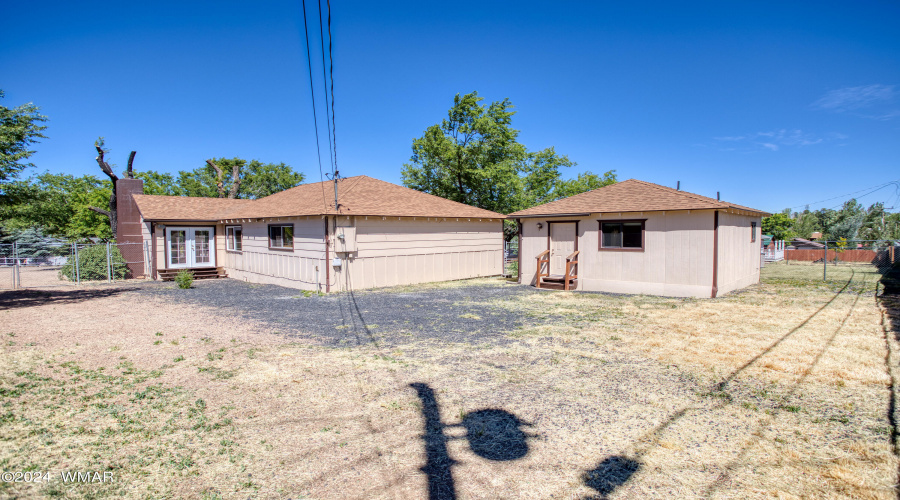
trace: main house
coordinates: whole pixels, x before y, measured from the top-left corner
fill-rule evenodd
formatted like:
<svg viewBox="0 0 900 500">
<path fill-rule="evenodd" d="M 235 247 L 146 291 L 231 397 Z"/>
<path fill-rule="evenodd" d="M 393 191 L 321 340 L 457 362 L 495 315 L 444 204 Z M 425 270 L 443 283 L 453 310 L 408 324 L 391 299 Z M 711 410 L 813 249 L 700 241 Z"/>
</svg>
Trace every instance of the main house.
<svg viewBox="0 0 900 500">
<path fill-rule="evenodd" d="M 144 267 L 154 279 L 168 278 L 184 268 L 199 274 L 226 275 L 235 279 L 327 292 L 460 279 L 502 274 L 503 263 L 503 215 L 364 176 L 358 176 L 331 182 L 305 184 L 256 200 L 143 195 L 140 180 L 120 180 L 117 192 L 120 216 L 118 242 L 143 242 L 148 256 Z"/>
<path fill-rule="evenodd" d="M 770 215 L 762 211 L 638 180 L 632 179 L 510 214 L 506 217 L 518 219 L 520 237 L 519 260 L 519 280 L 536 286 L 579 290 L 673 296 L 712 297 L 759 282 L 760 265 L 761 217 Z"/>
</svg>

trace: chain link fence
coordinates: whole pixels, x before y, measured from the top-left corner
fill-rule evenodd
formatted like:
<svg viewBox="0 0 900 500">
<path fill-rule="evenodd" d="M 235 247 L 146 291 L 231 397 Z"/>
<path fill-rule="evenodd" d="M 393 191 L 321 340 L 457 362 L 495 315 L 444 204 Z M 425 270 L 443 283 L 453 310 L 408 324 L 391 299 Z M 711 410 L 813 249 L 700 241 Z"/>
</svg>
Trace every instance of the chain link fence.
<svg viewBox="0 0 900 500">
<path fill-rule="evenodd" d="M 146 264 L 149 260 L 149 247 L 143 243 L 103 243 L 81 244 L 44 241 L 46 242 L 22 244 L 18 242 L 8 244 L 0 244 L 0 290 L 60 286 L 71 286 L 89 283 L 110 283 L 124 280 L 145 278 L 150 274 Z"/>
<path fill-rule="evenodd" d="M 504 250 L 503 257 L 504 261 L 503 275 L 507 277 L 518 277 L 518 258 L 519 244 L 518 237 L 514 237 L 511 241 L 504 241 Z"/>
<path fill-rule="evenodd" d="M 762 282 L 780 283 L 803 282 L 867 284 L 875 288 L 879 284 L 887 289 L 896 289 L 900 279 L 900 241 L 869 241 L 824 241 L 808 242 L 795 246 L 785 245 L 781 242 L 773 242 L 763 249 L 760 257 L 762 262 L 761 277 Z"/>
</svg>

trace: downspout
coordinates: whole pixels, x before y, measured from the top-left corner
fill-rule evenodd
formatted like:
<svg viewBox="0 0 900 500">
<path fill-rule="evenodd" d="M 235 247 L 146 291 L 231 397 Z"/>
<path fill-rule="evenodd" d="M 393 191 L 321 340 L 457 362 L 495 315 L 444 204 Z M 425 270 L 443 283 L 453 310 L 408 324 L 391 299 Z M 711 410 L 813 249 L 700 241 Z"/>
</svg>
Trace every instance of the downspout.
<svg viewBox="0 0 900 500">
<path fill-rule="evenodd" d="M 516 219 L 518 232 L 517 263 L 517 282 L 521 285 L 522 259 L 522 255 L 523 243 L 522 239 L 523 231 L 523 225 L 520 219 Z"/>
<path fill-rule="evenodd" d="M 151 279 L 156 281 L 157 277 L 157 252 L 156 229 L 156 223 L 151 221 L 150 228 L 152 253 L 151 256 Z"/>
<path fill-rule="evenodd" d="M 325 261 L 326 279 L 326 293 L 330 293 L 330 249 L 328 221 L 328 217 L 326 214 L 325 219 L 325 249 L 326 257 Z"/>
<path fill-rule="evenodd" d="M 718 292 L 717 281 L 718 259 L 718 239 L 719 217 L 719 213 L 717 209 L 714 213 L 713 254 L 713 268 L 712 281 L 711 298 L 716 298 Z"/>
</svg>

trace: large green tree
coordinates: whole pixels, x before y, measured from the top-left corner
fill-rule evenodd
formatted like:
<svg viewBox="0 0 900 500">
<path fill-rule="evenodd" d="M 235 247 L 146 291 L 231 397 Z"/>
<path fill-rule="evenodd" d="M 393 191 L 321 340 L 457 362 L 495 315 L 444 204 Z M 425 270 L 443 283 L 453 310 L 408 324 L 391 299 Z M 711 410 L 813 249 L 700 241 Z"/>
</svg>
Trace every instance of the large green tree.
<svg viewBox="0 0 900 500">
<path fill-rule="evenodd" d="M 189 196 L 220 197 L 251 199 L 261 198 L 296 186 L 303 182 L 305 176 L 283 163 L 263 163 L 257 160 L 248 161 L 238 158 L 213 158 L 204 165 L 192 171 L 179 171 L 176 184 L 179 190 L 176 194 Z"/>
<path fill-rule="evenodd" d="M 35 166 L 30 163 L 22 163 L 23 160 L 27 160 L 35 151 L 29 149 L 38 139 L 47 137 L 41 133 L 48 127 L 40 124 L 46 122 L 47 118 L 39 113 L 39 108 L 31 103 L 27 103 L 10 109 L 0 104 L 0 186 L 17 178 L 20 172 L 26 168 Z M 4 92 L 0 89 L 0 98 L 4 98 Z"/>
<path fill-rule="evenodd" d="M 0 207 L 0 217 L 6 230 L 36 227 L 41 228 L 46 234 L 57 237 L 66 237 L 79 240 L 91 237 L 110 239 L 112 235 L 108 217 L 94 211 L 90 207 L 105 206 L 109 203 L 111 192 L 111 182 L 89 175 L 78 177 L 72 175 L 45 173 L 27 180 L 11 183 L 7 189 L 13 194 L 18 202 Z"/>
<path fill-rule="evenodd" d="M 519 131 L 512 127 L 513 106 L 509 99 L 482 104 L 483 98 L 473 92 L 465 95 L 456 95 L 447 117 L 438 124 L 428 127 L 422 136 L 413 140 L 410 162 L 404 165 L 402 172 L 403 183 L 408 187 L 463 203 L 502 213 L 508 213 L 614 183 L 617 177 L 612 170 L 601 175 L 585 172 L 570 180 L 563 179 L 560 169 L 577 165 L 565 155 L 558 154 L 553 147 L 531 153 L 517 140 Z M 515 227 L 509 224 L 506 231 L 507 238 L 511 238 Z"/>
<path fill-rule="evenodd" d="M 809 239 L 814 232 L 821 232 L 823 240 L 834 241 L 843 238 L 847 240 L 900 240 L 900 214 L 886 212 L 883 203 L 877 202 L 866 208 L 853 198 L 842 204 L 841 209 L 825 208 L 814 211 L 807 209 L 802 212 L 792 212 L 789 208 L 780 213 L 763 219 L 763 231 L 774 235 L 776 239 L 788 240 L 794 237 Z"/>
<path fill-rule="evenodd" d="M 795 235 L 793 228 L 795 222 L 791 217 L 789 209 L 783 212 L 774 214 L 772 216 L 763 218 L 761 226 L 763 233 L 772 235 L 774 240 L 791 240 Z"/>
<path fill-rule="evenodd" d="M 178 183 L 172 174 L 150 170 L 143 172 L 137 171 L 133 173 L 134 178 L 143 180 L 143 194 L 152 195 L 185 196 L 186 193 L 182 186 Z"/>
</svg>

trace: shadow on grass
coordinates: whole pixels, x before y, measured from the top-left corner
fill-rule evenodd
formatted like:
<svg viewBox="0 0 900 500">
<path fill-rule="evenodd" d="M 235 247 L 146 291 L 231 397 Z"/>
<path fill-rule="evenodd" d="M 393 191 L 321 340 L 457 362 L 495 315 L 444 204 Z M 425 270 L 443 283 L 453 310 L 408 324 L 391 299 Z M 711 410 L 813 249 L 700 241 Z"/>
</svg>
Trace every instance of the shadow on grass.
<svg viewBox="0 0 900 500">
<path fill-rule="evenodd" d="M 882 314 L 882 326 L 886 348 L 885 361 L 886 369 L 890 378 L 890 398 L 888 402 L 887 418 L 891 429 L 891 444 L 895 456 L 900 457 L 900 434 L 898 412 L 898 390 L 900 390 L 900 384 L 897 379 L 896 371 L 898 363 L 897 353 L 893 353 L 892 340 L 900 342 L 900 267 L 895 265 L 882 276 L 881 283 L 885 289 L 878 299 Z M 900 499 L 900 489 L 896 485 L 894 489 L 895 498 Z M 896 477 L 900 477 L 900 467 L 899 465 Z"/>
<path fill-rule="evenodd" d="M 130 288 L 104 288 L 100 289 L 77 289 L 55 290 L 20 290 L 0 292 L 0 310 L 34 307 L 45 305 L 63 305 L 84 302 L 94 299 L 110 297 L 131 290 Z"/>
<path fill-rule="evenodd" d="M 520 427 L 532 425 L 519 419 L 513 414 L 501 409 L 484 409 L 466 414 L 461 424 L 451 425 L 442 423 L 439 406 L 433 390 L 425 383 L 414 383 L 409 386 L 415 389 L 422 404 L 422 413 L 425 420 L 425 431 L 422 436 L 425 446 L 427 460 L 425 466 L 420 469 L 428 476 L 429 500 L 456 500 L 456 493 L 452 467 L 458 462 L 450 457 L 447 448 L 447 443 L 451 438 L 446 436 L 445 429 L 462 426 L 467 431 L 464 439 L 468 440 L 470 448 L 477 456 L 494 461 L 508 461 L 520 459 L 529 453 L 527 438 L 534 437 L 524 432 Z"/>
<path fill-rule="evenodd" d="M 900 295 L 900 261 L 892 266 L 884 268 L 882 272 L 882 276 L 880 281 L 883 288 L 883 295 Z"/>
<path fill-rule="evenodd" d="M 635 460 L 621 456 L 611 456 L 602 461 L 593 469 L 583 474 L 582 479 L 585 485 L 597 491 L 598 496 L 588 498 L 605 499 L 617 488 L 627 482 L 631 477 L 635 473 L 640 469 L 641 463 Z"/>
<path fill-rule="evenodd" d="M 663 433 L 681 419 L 693 411 L 693 407 L 683 407 L 661 423 L 649 431 L 638 441 L 649 443 L 639 447 L 633 457 L 614 456 L 604 459 L 598 466 L 582 475 L 583 484 L 597 491 L 599 495 L 591 498 L 603 499 L 608 497 L 614 490 L 627 482 L 641 467 L 641 458 L 647 455 L 658 443 Z M 727 390 L 729 383 L 736 379 L 739 375 L 800 330 L 832 304 L 843 292 L 847 291 L 853 280 L 853 274 L 845 284 L 824 304 L 810 315 L 725 377 L 714 386 L 713 392 L 723 392 Z M 818 363 L 848 319 L 861 295 L 861 292 L 857 292 L 853 303 L 841 324 L 826 341 L 815 358 L 802 374 L 801 379 L 796 382 L 790 392 L 798 390 L 800 384 Z M 704 497 L 711 497 L 717 488 L 727 476 L 729 472 L 724 472 L 706 490 Z M 741 458 L 751 445 L 747 444 L 739 452 Z M 723 406 L 729 403 L 721 402 Z M 729 464 L 727 470 L 734 464 Z"/>
</svg>

